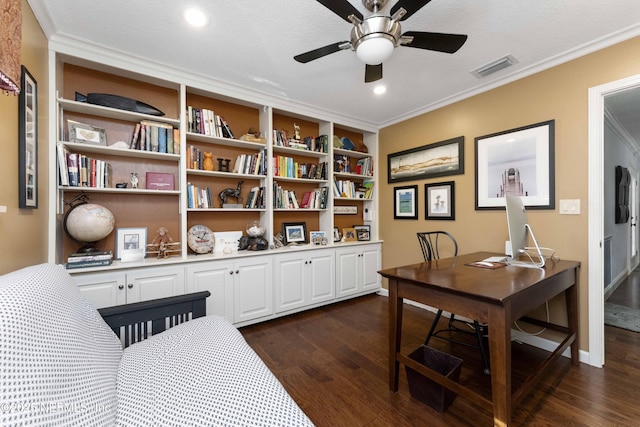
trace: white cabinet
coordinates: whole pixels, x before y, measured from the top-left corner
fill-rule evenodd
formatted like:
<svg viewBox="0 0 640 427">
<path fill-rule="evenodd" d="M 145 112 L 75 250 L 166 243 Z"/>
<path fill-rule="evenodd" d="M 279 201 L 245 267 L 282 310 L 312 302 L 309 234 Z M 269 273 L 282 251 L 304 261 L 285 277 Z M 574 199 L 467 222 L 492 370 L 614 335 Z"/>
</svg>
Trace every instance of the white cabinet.
<svg viewBox="0 0 640 427">
<path fill-rule="evenodd" d="M 276 313 L 297 309 L 309 305 L 329 301 L 335 298 L 334 285 L 335 261 L 333 248 L 324 250 L 302 251 L 286 254 L 279 254 L 275 261 L 275 289 Z"/>
<path fill-rule="evenodd" d="M 211 293 L 206 302 L 206 314 L 223 316 L 232 323 L 234 321 L 233 306 L 233 276 L 231 273 L 233 266 L 227 261 L 209 261 L 194 263 L 188 266 L 186 271 L 187 283 L 186 287 L 188 293 L 207 291 Z"/>
<path fill-rule="evenodd" d="M 380 244 L 372 244 L 370 245 L 357 245 L 336 249 L 336 297 L 339 298 L 369 291 L 377 290 L 380 286 L 380 279 L 377 271 L 380 270 L 381 261 Z"/>
<path fill-rule="evenodd" d="M 185 294 L 184 266 L 162 266 L 161 267 L 143 268 L 124 271 L 115 271 L 100 273 L 74 274 L 73 277 L 80 289 L 96 308 L 99 308 L 154 299 L 183 294 Z"/>
<path fill-rule="evenodd" d="M 273 314 L 273 277 L 272 256 L 258 256 L 237 260 L 230 265 L 229 275 L 232 276 L 233 283 L 234 303 L 234 323 L 241 323 L 267 316 Z"/>
</svg>

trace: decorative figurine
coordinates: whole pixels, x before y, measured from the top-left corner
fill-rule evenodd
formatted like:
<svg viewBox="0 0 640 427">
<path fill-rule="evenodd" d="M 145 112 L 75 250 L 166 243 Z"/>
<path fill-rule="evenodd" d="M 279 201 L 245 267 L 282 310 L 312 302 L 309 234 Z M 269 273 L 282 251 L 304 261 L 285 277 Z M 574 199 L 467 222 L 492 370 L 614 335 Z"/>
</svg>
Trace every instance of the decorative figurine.
<svg viewBox="0 0 640 427">
<path fill-rule="evenodd" d="M 299 140 L 301 139 L 300 132 L 300 127 L 295 122 L 294 124 L 294 138 L 295 140 Z"/>
<path fill-rule="evenodd" d="M 132 188 L 137 189 L 138 187 L 138 181 L 139 183 L 137 172 L 131 172 L 131 177 L 130 179 Z"/>
<path fill-rule="evenodd" d="M 158 227 L 157 234 L 151 243 L 147 245 L 147 254 L 157 254 L 158 259 L 167 258 L 172 255 L 181 253 L 180 242 L 174 242 L 172 238 L 168 233 L 167 227 Z"/>
<path fill-rule="evenodd" d="M 214 170 L 214 164 L 212 158 L 212 152 L 204 152 L 203 170 L 212 171 Z"/>
<path fill-rule="evenodd" d="M 238 182 L 236 189 L 229 188 L 222 190 L 219 194 L 219 199 L 220 197 L 222 207 L 225 207 L 225 204 L 227 204 L 227 197 L 233 197 L 237 199 L 238 204 L 242 207 L 241 186 L 244 182 L 242 180 Z M 231 207 L 230 205 L 226 207 Z M 237 206 L 232 206 L 235 207 Z"/>
<path fill-rule="evenodd" d="M 230 159 L 218 158 L 217 157 L 218 165 L 218 171 L 223 172 L 230 172 L 229 168 L 230 166 Z"/>
</svg>

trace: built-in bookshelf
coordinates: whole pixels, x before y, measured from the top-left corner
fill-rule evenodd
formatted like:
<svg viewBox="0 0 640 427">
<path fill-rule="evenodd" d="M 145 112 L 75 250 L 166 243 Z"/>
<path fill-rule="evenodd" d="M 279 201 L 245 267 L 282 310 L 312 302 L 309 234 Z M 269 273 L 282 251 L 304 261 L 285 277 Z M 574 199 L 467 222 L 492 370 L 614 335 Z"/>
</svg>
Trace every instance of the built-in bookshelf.
<svg viewBox="0 0 640 427">
<path fill-rule="evenodd" d="M 117 228 L 146 228 L 150 242 L 160 227 L 165 227 L 174 239 L 183 243 L 175 260 L 196 259 L 186 243 L 188 230 L 195 225 L 205 225 L 215 232 L 244 231 L 248 223 L 259 221 L 267 230 L 266 237 L 270 244 L 285 224 L 304 223 L 307 231 L 324 231 L 332 246 L 333 229 L 366 223 L 371 226 L 371 240 L 376 240 L 375 214 L 365 221 L 364 211 L 377 211 L 375 154 L 377 150 L 377 133 L 292 111 L 248 99 L 236 98 L 212 90 L 149 76 L 102 64 L 62 55 L 56 70 L 56 140 L 52 155 L 55 162 L 51 177 L 55 179 L 56 219 L 51 223 L 52 261 L 63 263 L 80 245 L 64 233 L 62 225 L 71 200 L 85 192 L 90 202 L 105 206 L 114 214 Z M 134 99 L 160 110 L 164 115 L 147 114 L 78 101 L 77 94 L 106 93 Z M 115 232 L 98 243 L 98 248 L 112 250 L 116 245 Z M 335 146 L 334 141 L 346 137 L 355 144 L 352 150 Z M 336 206 L 355 206 L 356 214 L 334 213 Z M 166 187 L 159 186 L 148 177 L 166 179 Z"/>
</svg>

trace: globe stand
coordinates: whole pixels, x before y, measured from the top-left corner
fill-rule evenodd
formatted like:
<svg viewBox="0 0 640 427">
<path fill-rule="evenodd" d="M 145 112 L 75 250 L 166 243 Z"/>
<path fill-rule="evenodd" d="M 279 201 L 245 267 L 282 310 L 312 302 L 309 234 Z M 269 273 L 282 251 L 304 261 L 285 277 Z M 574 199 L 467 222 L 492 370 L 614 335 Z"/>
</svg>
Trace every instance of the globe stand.
<svg viewBox="0 0 640 427">
<path fill-rule="evenodd" d="M 84 205 L 88 205 L 88 196 L 83 192 L 82 192 L 69 202 L 63 202 L 70 207 L 65 214 L 63 220 L 63 227 L 66 234 L 75 241 L 83 245 L 75 253 L 77 254 L 90 255 L 101 251 L 97 247 L 98 241 L 107 236 L 113 230 L 113 226 L 103 237 L 95 236 L 91 237 L 98 237 L 98 240 L 92 241 L 86 241 L 78 238 L 69 229 L 69 225 L 68 223 L 70 215 L 77 207 Z M 105 207 L 100 207 L 102 208 L 108 211 Z M 108 215 L 112 215 L 110 211 Z"/>
</svg>

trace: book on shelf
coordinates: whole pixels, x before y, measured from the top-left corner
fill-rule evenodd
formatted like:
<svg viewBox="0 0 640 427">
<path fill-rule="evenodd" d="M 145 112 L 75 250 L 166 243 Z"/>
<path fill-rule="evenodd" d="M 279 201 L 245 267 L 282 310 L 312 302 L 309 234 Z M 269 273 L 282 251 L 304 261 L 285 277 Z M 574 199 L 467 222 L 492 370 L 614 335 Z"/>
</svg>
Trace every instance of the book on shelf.
<svg viewBox="0 0 640 427">
<path fill-rule="evenodd" d="M 69 186 L 78 187 L 80 183 L 79 177 L 78 154 L 69 152 L 67 156 L 67 164 L 69 179 Z"/>
<path fill-rule="evenodd" d="M 59 175 L 59 181 L 60 185 L 65 186 L 69 186 L 69 174 L 68 169 L 67 158 L 69 151 L 66 146 L 62 143 L 57 143 L 57 152 Z"/>
<path fill-rule="evenodd" d="M 134 127 L 130 148 L 138 150 L 172 154 L 177 153 L 175 150 L 175 144 L 176 136 L 179 141 L 179 133 L 176 134 L 177 129 L 174 129 L 173 125 L 166 123 L 148 120 L 143 120 Z"/>
<path fill-rule="evenodd" d="M 113 256 L 112 251 L 98 251 L 86 253 L 86 252 L 75 253 L 69 254 L 67 262 L 71 264 L 88 262 L 89 261 L 95 261 L 112 260 Z"/>
<path fill-rule="evenodd" d="M 92 260 L 77 262 L 69 262 L 65 265 L 66 269 L 84 268 L 89 267 L 107 266 L 112 264 L 112 259 L 110 258 L 108 259 Z"/>
</svg>

